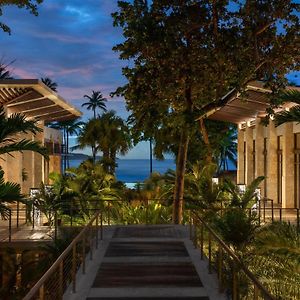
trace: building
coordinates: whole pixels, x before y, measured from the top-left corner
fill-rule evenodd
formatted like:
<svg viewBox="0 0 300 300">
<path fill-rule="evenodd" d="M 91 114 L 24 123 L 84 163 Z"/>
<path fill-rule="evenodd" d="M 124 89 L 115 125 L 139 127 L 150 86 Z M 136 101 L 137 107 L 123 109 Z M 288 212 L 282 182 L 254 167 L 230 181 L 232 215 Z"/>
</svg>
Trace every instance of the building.
<svg viewBox="0 0 300 300">
<path fill-rule="evenodd" d="M 5 180 L 21 184 L 22 193 L 29 193 L 30 188 L 34 188 L 39 187 L 42 180 L 45 184 L 49 183 L 49 173 L 54 171 L 61 172 L 61 153 L 62 137 L 60 131 L 44 126 L 49 122 L 66 120 L 76 118 L 81 116 L 81 112 L 67 102 L 39 80 L 35 79 L 15 79 L 9 80 L 0 80 L 0 106 L 3 106 L 8 116 L 14 113 L 22 113 L 28 118 L 33 118 L 38 120 L 38 126 L 44 130 L 36 135 L 30 134 L 25 135 L 20 135 L 20 138 L 24 138 L 32 140 L 39 141 L 49 149 L 49 161 L 45 160 L 40 154 L 29 151 L 18 152 L 12 153 L 13 157 L 7 154 L 3 155 L 0 160 L 0 165 L 3 169 L 5 173 Z"/>
<path fill-rule="evenodd" d="M 262 82 L 255 81 L 248 84 L 245 93 L 240 94 L 233 91 L 226 96 L 227 104 L 212 111 L 208 114 L 208 118 L 216 120 L 231 122 L 237 124 L 238 128 L 238 156 L 237 183 L 248 185 L 255 178 L 262 175 L 266 177 L 261 186 L 261 194 L 262 196 L 273 200 L 274 204 L 284 208 L 300 208 L 300 125 L 295 122 L 287 123 L 277 127 L 274 126 L 274 122 L 271 119 L 268 126 L 264 126 L 261 121 L 266 114 L 266 110 L 270 105 L 268 96 L 271 92 L 269 89 L 265 88 Z M 295 104 L 291 103 L 286 103 L 277 110 L 288 109 Z M 296 87 L 288 87 L 288 89 L 300 89 Z"/>
</svg>

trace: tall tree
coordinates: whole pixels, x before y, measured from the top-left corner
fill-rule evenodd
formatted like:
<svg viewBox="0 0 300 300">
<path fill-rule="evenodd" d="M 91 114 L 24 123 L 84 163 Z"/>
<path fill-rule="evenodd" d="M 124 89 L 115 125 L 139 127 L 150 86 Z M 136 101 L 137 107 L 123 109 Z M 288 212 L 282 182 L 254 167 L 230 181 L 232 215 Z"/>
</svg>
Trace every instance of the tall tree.
<svg viewBox="0 0 300 300">
<path fill-rule="evenodd" d="M 94 115 L 94 120 L 96 117 L 96 111 L 98 108 L 105 112 L 106 110 L 106 106 L 105 101 L 106 103 L 107 99 L 103 97 L 102 93 L 99 91 L 92 91 L 92 96 L 86 95 L 83 96 L 89 100 L 89 101 L 82 104 L 82 107 L 86 106 L 88 110 L 92 110 Z"/>
<path fill-rule="evenodd" d="M 5 0 L 0 2 L 0 16 L 4 15 L 3 14 L 3 7 L 11 5 L 15 5 L 19 7 L 20 8 L 24 8 L 29 11 L 30 11 L 30 13 L 36 16 L 38 15 L 37 6 L 37 5 L 42 3 L 44 1 L 42 0 L 17 0 L 19 1 L 13 0 Z M 11 30 L 9 26 L 1 22 L 0 23 L 0 27 L 3 31 L 8 33 L 11 34 Z"/>
<path fill-rule="evenodd" d="M 228 99 L 222 97 L 233 89 L 240 91 L 252 79 L 266 79 L 273 89 L 284 84 L 284 75 L 289 71 L 299 67 L 300 55 L 295 43 L 299 38 L 299 5 L 290 0 L 235 1 L 165 0 L 154 0 L 148 3 L 144 0 L 137 0 L 133 2 L 125 1 L 118 1 L 119 11 L 113 14 L 114 25 L 122 28 L 125 41 L 115 46 L 113 50 L 120 51 L 120 59 L 129 60 L 130 64 L 122 70 L 129 83 L 115 92 L 126 97 L 127 106 L 135 114 L 140 110 L 155 107 L 158 113 L 155 118 L 147 119 L 141 128 L 159 128 L 166 123 L 171 124 L 180 134 L 176 166 L 176 182 L 174 190 L 173 221 L 180 224 L 182 217 L 185 167 L 190 139 L 190 130 L 194 126 L 195 116 L 205 115 L 204 106 L 208 110 L 225 104 Z M 202 125 L 202 132 L 205 137 L 205 131 Z M 170 118 L 177 121 L 169 122 Z M 283 30 L 280 24 L 285 24 Z"/>
<path fill-rule="evenodd" d="M 70 119 L 72 120 L 68 120 L 56 122 L 49 125 L 52 128 L 62 130 L 63 136 L 63 142 L 65 146 L 64 166 L 64 170 L 70 167 L 69 164 L 69 148 L 70 150 L 69 143 L 69 139 L 71 135 L 76 135 L 78 134 L 85 123 L 79 119 Z"/>
<path fill-rule="evenodd" d="M 96 156 L 99 151 L 100 151 L 100 147 L 101 131 L 102 131 L 101 124 L 99 120 L 100 119 L 90 119 L 83 127 L 79 133 L 77 139 L 77 143 L 79 143 L 75 146 L 71 148 L 73 149 L 71 150 L 84 149 L 87 147 L 91 148 L 92 154 L 93 163 L 97 162 L 96 161 Z"/>
<path fill-rule="evenodd" d="M 56 82 L 54 82 L 51 78 L 47 77 L 43 78 L 41 78 L 41 81 L 48 87 L 55 92 L 57 92 L 57 86 L 58 86 Z"/>
<path fill-rule="evenodd" d="M 99 143 L 100 149 L 103 153 L 103 162 L 105 167 L 107 171 L 113 174 L 115 173 L 116 161 L 116 155 L 118 154 L 125 155 L 129 150 L 131 146 L 131 140 L 128 128 L 123 119 L 117 116 L 114 111 L 108 111 L 98 118 L 101 124 L 101 137 Z"/>
</svg>

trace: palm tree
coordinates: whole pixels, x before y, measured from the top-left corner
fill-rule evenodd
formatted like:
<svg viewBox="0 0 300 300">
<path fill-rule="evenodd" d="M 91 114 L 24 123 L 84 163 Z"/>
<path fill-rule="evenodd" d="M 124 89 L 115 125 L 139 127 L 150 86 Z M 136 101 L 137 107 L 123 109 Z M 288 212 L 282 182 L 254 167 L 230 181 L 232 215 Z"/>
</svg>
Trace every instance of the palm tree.
<svg viewBox="0 0 300 300">
<path fill-rule="evenodd" d="M 232 162 L 234 164 L 233 165 L 237 166 L 237 132 L 235 127 L 231 126 L 230 126 L 222 138 L 219 142 L 216 149 L 215 150 L 216 156 L 218 163 L 218 168 L 217 172 L 219 175 L 220 171 L 225 171 L 229 169 L 228 166 L 228 161 Z"/>
<path fill-rule="evenodd" d="M 72 150 L 83 149 L 87 147 L 90 147 L 92 151 L 92 155 L 93 163 L 95 163 L 97 154 L 100 150 L 100 146 L 99 145 L 101 137 L 101 123 L 99 119 L 90 119 L 84 126 L 79 133 L 77 139 L 78 144 L 76 146 L 72 147 Z"/>
<path fill-rule="evenodd" d="M 300 122 L 300 91 L 298 90 L 295 89 L 291 90 L 287 90 L 282 93 L 278 96 L 278 100 L 282 102 L 292 102 L 297 104 L 297 105 L 293 107 L 288 111 L 282 111 L 276 114 L 275 114 L 274 118 L 275 124 L 276 127 L 282 124 L 289 122 Z"/>
<path fill-rule="evenodd" d="M 91 96 L 87 95 L 84 95 L 85 98 L 88 98 L 89 101 L 82 104 L 82 107 L 86 106 L 88 110 L 93 110 L 94 116 L 94 120 L 96 117 L 96 110 L 97 108 L 102 109 L 105 113 L 106 109 L 106 106 L 105 101 L 106 103 L 107 99 L 103 97 L 102 93 L 99 91 L 92 91 L 92 95 Z"/>
<path fill-rule="evenodd" d="M 48 158 L 47 149 L 38 142 L 25 139 L 18 139 L 17 136 L 19 134 L 36 133 L 42 130 L 36 125 L 35 121 L 30 120 L 26 120 L 22 114 L 17 113 L 13 114 L 7 118 L 5 113 L 3 107 L 0 107 L 0 155 L 7 154 L 13 155 L 10 153 L 17 151 L 24 151 L 24 150 L 37 152 L 44 156 L 46 159 Z M 20 193 L 20 187 L 17 183 L 4 182 L 3 177 L 4 170 L 0 169 L 0 213 L 2 217 L 7 217 L 9 209 L 4 202 L 20 201 L 23 197 Z"/>
<path fill-rule="evenodd" d="M 8 66 L 14 62 L 14 61 L 11 62 L 7 64 L 4 63 L 2 59 L 0 61 L 0 77 L 1 81 L 3 79 L 13 79 L 13 78 L 10 71 L 8 70 Z"/>
<path fill-rule="evenodd" d="M 46 78 L 41 78 L 41 81 L 48 87 L 55 92 L 57 92 L 57 86 L 58 86 L 56 82 L 55 82 L 51 79 L 48 77 L 44 77 Z"/>
<path fill-rule="evenodd" d="M 4 107 L 0 107 L 0 155 L 17 151 L 25 151 L 23 150 L 33 151 L 41 154 L 46 158 L 48 158 L 47 149 L 40 144 L 40 142 L 23 139 L 19 140 L 16 136 L 19 134 L 24 134 L 31 133 L 35 134 L 43 130 L 36 126 L 36 122 L 31 120 L 26 120 L 25 116 L 19 113 L 13 114 L 7 118 L 3 108 Z"/>
<path fill-rule="evenodd" d="M 63 138 L 66 149 L 64 159 L 64 169 L 69 168 L 69 155 L 68 157 L 69 151 L 69 137 L 72 135 L 77 135 L 85 123 L 81 121 L 78 119 L 70 119 L 72 120 L 67 120 L 53 123 L 49 125 L 52 128 L 58 129 L 63 131 Z"/>
<path fill-rule="evenodd" d="M 128 152 L 131 146 L 131 141 L 128 128 L 123 119 L 117 116 L 114 111 L 110 111 L 99 117 L 101 128 L 101 136 L 99 146 L 100 149 L 103 153 L 103 162 L 107 171 L 113 174 L 115 173 L 116 161 L 116 157 L 117 153 L 124 155 Z"/>
<path fill-rule="evenodd" d="M 4 179 L 4 171 L 3 171 L 0 166 L 0 214 L 3 219 L 7 219 L 9 217 L 10 211 L 10 210 L 6 203 L 11 203 L 16 201 L 20 201 L 24 200 L 23 196 L 21 193 L 21 188 L 19 184 L 10 182 L 5 182 Z"/>
</svg>

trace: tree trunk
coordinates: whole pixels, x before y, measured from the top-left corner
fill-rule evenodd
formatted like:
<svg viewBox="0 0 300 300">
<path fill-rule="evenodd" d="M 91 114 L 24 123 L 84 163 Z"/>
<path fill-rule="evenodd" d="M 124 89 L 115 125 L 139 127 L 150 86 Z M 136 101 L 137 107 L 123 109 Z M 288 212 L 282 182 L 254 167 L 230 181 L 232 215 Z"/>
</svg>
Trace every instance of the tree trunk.
<svg viewBox="0 0 300 300">
<path fill-rule="evenodd" d="M 110 173 L 114 175 L 115 174 L 116 158 L 116 152 L 112 150 L 111 152 L 110 163 L 111 161 L 110 168 Z"/>
<path fill-rule="evenodd" d="M 66 155 L 67 164 L 67 168 L 70 168 L 69 157 L 69 132 L 67 128 L 66 135 L 66 140 L 67 138 L 66 143 L 66 151 L 67 157 Z"/>
<path fill-rule="evenodd" d="M 187 159 L 187 155 L 189 140 L 189 135 L 188 130 L 185 126 L 182 130 L 180 140 L 179 148 L 176 165 L 176 175 L 174 192 L 173 207 L 173 223 L 176 224 L 180 224 L 182 221 L 183 206 L 184 186 L 184 179 L 186 163 Z"/>
<path fill-rule="evenodd" d="M 210 144 L 208 135 L 205 124 L 203 118 L 199 119 L 200 131 L 203 137 L 204 144 L 205 144 L 207 148 L 206 163 L 208 164 L 212 162 L 212 152 Z"/>
</svg>

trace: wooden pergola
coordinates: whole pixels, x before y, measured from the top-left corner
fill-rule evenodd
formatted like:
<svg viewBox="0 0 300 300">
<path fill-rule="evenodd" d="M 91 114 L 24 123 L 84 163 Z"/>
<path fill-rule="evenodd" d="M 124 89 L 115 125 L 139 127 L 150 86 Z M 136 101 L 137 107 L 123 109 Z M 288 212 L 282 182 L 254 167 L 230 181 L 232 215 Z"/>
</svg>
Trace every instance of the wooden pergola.
<svg viewBox="0 0 300 300">
<path fill-rule="evenodd" d="M 62 121 L 80 117 L 82 113 L 52 90 L 41 81 L 37 79 L 6 79 L 4 80 L 0 80 L 0 106 L 5 106 L 9 113 L 21 113 L 30 118 L 34 118 L 46 122 L 46 123 L 54 121 Z"/>
<path fill-rule="evenodd" d="M 232 123 L 239 124 L 254 121 L 256 117 L 262 117 L 266 116 L 266 110 L 270 105 L 270 100 L 269 96 L 271 93 L 271 89 L 265 88 L 263 82 L 259 81 L 253 81 L 248 84 L 243 93 L 232 91 L 222 98 L 226 104 L 222 106 L 217 107 L 211 110 L 202 117 L 212 119 L 212 120 L 225 121 Z M 296 104 L 290 103 L 286 103 L 276 109 L 276 111 L 291 107 Z M 290 86 L 286 89 L 296 89 L 300 91 L 299 87 Z"/>
</svg>

